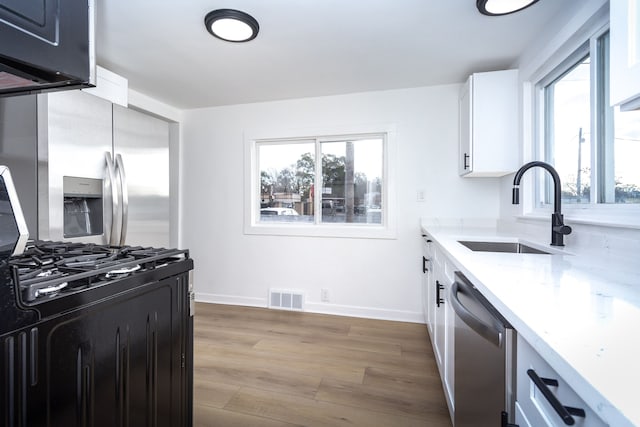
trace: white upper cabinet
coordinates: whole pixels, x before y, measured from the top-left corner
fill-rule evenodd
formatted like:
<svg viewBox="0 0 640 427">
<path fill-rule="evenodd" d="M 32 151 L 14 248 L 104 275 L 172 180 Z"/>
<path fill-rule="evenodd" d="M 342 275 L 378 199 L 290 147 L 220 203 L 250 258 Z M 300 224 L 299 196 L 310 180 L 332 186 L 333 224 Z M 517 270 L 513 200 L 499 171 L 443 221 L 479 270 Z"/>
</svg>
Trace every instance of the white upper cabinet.
<svg viewBox="0 0 640 427">
<path fill-rule="evenodd" d="M 611 93 L 611 105 L 620 105 L 623 110 L 640 108 L 640 0 L 610 0 L 610 41 L 611 51 L 610 55 L 611 65 L 610 81 Z"/>
<path fill-rule="evenodd" d="M 518 70 L 505 70 L 472 74 L 461 89 L 459 100 L 459 175 L 467 177 L 497 177 L 506 175 L 518 169 Z"/>
</svg>

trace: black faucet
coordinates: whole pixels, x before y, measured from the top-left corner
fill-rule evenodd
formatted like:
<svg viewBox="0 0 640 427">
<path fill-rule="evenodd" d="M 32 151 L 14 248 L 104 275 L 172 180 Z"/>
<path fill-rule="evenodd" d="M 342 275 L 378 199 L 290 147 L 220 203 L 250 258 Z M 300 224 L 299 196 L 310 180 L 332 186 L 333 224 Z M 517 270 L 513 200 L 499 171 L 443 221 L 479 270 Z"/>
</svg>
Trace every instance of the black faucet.
<svg viewBox="0 0 640 427">
<path fill-rule="evenodd" d="M 551 242 L 551 246 L 564 246 L 563 240 L 563 236 L 571 233 L 573 229 L 563 223 L 563 217 L 561 213 L 561 185 L 560 178 L 556 170 L 549 164 L 539 161 L 532 161 L 522 166 L 516 173 L 514 178 L 512 194 L 512 204 L 519 204 L 519 187 L 520 181 L 524 173 L 529 169 L 533 167 L 540 167 L 547 170 L 552 176 L 554 184 L 554 211 L 552 215 Z"/>
</svg>

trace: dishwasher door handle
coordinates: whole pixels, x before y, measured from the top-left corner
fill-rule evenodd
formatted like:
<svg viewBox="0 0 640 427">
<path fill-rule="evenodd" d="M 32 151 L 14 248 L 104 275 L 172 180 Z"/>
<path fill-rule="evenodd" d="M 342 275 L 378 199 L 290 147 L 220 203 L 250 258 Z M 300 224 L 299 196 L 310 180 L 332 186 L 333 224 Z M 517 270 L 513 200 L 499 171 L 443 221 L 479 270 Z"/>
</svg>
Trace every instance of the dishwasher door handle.
<svg viewBox="0 0 640 427">
<path fill-rule="evenodd" d="M 497 327 L 495 324 L 491 325 L 487 324 L 477 317 L 462 304 L 458 297 L 458 293 L 466 294 L 473 298 L 473 292 L 467 289 L 467 286 L 461 282 L 455 281 L 452 286 L 451 291 L 451 304 L 457 316 L 472 329 L 486 340 L 490 342 L 498 347 L 502 347 L 503 337 L 503 333 L 502 328 Z"/>
</svg>

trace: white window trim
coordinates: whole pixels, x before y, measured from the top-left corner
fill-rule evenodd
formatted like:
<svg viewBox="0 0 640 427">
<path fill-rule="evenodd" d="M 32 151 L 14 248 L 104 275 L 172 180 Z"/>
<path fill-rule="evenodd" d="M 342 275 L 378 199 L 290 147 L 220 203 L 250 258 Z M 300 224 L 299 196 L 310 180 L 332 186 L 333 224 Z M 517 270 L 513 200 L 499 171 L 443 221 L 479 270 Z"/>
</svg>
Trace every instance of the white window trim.
<svg viewBox="0 0 640 427">
<path fill-rule="evenodd" d="M 266 129 L 245 131 L 244 138 L 244 233 L 248 235 L 267 235 L 313 237 L 358 238 L 397 239 L 397 200 L 395 171 L 397 170 L 396 155 L 396 126 L 392 124 L 372 124 L 368 125 L 340 126 L 316 128 L 294 129 Z M 383 158 L 383 186 L 386 197 L 382 213 L 383 223 L 379 225 L 375 224 L 279 223 L 258 222 L 257 210 L 259 179 L 257 168 L 257 143 L 261 141 L 270 141 L 316 139 L 330 139 L 368 135 L 385 134 Z"/>
<path fill-rule="evenodd" d="M 524 156 L 523 163 L 534 160 L 544 160 L 544 130 L 543 113 L 544 105 L 540 102 L 539 83 L 549 79 L 551 73 L 572 56 L 583 45 L 589 42 L 590 38 L 604 34 L 609 28 L 608 7 L 605 11 L 601 10 L 589 19 L 587 25 L 581 27 L 554 51 L 537 61 L 539 65 L 523 83 L 523 128 Z M 593 196 L 590 204 L 575 205 L 563 204 L 562 211 L 565 221 L 571 223 L 636 229 L 640 229 L 640 205 L 607 204 L 595 203 Z M 543 191 L 537 184 L 536 176 L 539 172 L 530 171 L 523 179 L 522 194 L 526 194 L 521 205 L 521 214 L 516 218 L 531 220 L 548 221 L 552 210 L 551 204 L 540 207 L 535 206 L 538 192 Z M 592 189 L 597 185 L 597 177 L 592 177 Z M 592 164 L 597 161 L 597 152 L 592 154 Z M 591 66 L 596 67 L 596 58 L 592 56 Z M 594 127 L 591 132 L 592 138 L 596 136 L 597 129 Z M 592 102 L 592 117 L 595 113 L 594 108 L 595 103 Z M 591 126 L 597 126 L 597 121 L 593 120 Z"/>
</svg>

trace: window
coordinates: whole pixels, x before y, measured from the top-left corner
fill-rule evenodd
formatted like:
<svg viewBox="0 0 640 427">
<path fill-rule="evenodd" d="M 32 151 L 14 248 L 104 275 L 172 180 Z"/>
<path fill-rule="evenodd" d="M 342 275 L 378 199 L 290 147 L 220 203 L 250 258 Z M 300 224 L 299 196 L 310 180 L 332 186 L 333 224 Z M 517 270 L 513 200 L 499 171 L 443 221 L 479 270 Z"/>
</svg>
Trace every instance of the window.
<svg viewBox="0 0 640 427">
<path fill-rule="evenodd" d="M 393 231 L 389 228 L 392 211 L 389 172 L 389 132 L 294 138 L 258 138 L 248 141 L 249 149 L 248 153 L 251 188 L 247 189 L 249 197 L 245 217 L 245 232 L 253 234 L 315 235 L 345 237 L 393 237 Z"/>
<path fill-rule="evenodd" d="M 562 198 L 565 208 L 593 208 L 600 205 L 640 204 L 640 169 L 634 163 L 640 154 L 640 111 L 621 112 L 619 108 L 609 107 L 609 31 L 600 31 L 537 85 L 541 109 L 541 127 L 539 156 L 556 167 L 562 182 Z M 545 173 L 544 183 L 537 195 L 536 206 L 540 207 L 552 203 L 551 180 Z"/>
</svg>

